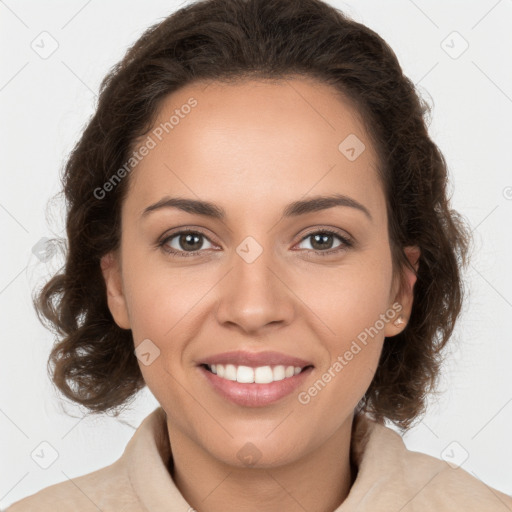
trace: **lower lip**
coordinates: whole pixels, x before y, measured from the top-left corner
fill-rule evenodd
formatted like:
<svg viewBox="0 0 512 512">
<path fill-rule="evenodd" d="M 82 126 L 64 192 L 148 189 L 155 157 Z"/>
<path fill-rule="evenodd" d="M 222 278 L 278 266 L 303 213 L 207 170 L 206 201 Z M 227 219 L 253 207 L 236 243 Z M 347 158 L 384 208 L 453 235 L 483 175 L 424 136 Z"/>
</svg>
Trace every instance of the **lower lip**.
<svg viewBox="0 0 512 512">
<path fill-rule="evenodd" d="M 275 402 L 292 393 L 296 388 L 300 386 L 312 371 L 314 367 L 309 367 L 297 375 L 267 384 L 245 383 L 241 383 L 222 378 L 211 372 L 203 366 L 197 367 L 217 392 L 225 398 L 238 405 L 248 407 L 260 407 L 268 405 Z"/>
</svg>

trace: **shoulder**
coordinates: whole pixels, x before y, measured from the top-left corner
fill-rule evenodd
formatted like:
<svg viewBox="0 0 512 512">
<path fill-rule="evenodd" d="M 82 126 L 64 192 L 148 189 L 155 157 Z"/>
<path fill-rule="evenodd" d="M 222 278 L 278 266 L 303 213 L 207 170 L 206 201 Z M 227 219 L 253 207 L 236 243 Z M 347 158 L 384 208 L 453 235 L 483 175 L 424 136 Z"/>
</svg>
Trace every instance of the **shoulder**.
<svg viewBox="0 0 512 512">
<path fill-rule="evenodd" d="M 505 494 L 487 485 L 461 467 L 453 467 L 445 461 L 427 454 L 407 449 L 400 434 L 387 426 L 377 423 L 366 417 L 360 417 L 354 425 L 355 443 L 352 449 L 359 472 L 352 490 L 354 502 L 364 504 L 370 508 L 357 509 L 362 511 L 379 509 L 390 510 L 397 506 L 401 512 L 435 510 L 439 512 L 447 512 L 457 510 L 485 512 L 510 512 L 512 508 L 512 497 Z"/>
<path fill-rule="evenodd" d="M 410 500 L 417 506 L 431 507 L 439 511 L 445 511 L 459 510 L 485 512 L 506 512 L 512 510 L 512 497 L 491 487 L 461 467 L 453 467 L 444 461 L 426 454 L 405 449 L 403 457 L 404 463 L 403 470 L 408 472 L 407 481 L 410 485 Z"/>
<path fill-rule="evenodd" d="M 12 504 L 5 512 L 27 512 L 36 510 L 40 512 L 92 512 L 117 510 L 125 512 L 140 512 L 152 507 L 146 505 L 159 500 L 159 495 L 163 493 L 162 501 L 172 495 L 174 500 L 179 500 L 179 493 L 176 491 L 166 465 L 171 455 L 168 437 L 166 433 L 166 415 L 160 406 L 146 417 L 136 430 L 120 458 L 108 466 L 78 477 L 70 478 L 45 488 Z"/>
<path fill-rule="evenodd" d="M 116 510 L 132 511 L 139 510 L 136 506 L 137 502 L 134 498 L 133 493 L 129 492 L 131 488 L 128 476 L 117 460 L 115 463 L 90 473 L 54 484 L 16 502 L 7 508 L 6 512 L 27 512 L 31 511 L 46 512 L 69 512 L 73 511 L 88 512 L 98 512 L 98 510 L 111 510 L 114 504 Z"/>
</svg>

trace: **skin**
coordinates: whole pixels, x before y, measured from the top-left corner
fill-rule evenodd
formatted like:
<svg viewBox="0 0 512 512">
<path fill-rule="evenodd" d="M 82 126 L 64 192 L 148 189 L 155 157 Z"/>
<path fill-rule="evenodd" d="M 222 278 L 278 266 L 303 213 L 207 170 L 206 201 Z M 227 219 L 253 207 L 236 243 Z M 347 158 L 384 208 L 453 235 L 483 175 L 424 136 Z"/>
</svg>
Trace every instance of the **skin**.
<svg viewBox="0 0 512 512">
<path fill-rule="evenodd" d="M 308 389 L 350 346 L 352 341 L 398 301 L 406 321 L 412 308 L 414 273 L 406 271 L 407 285 L 400 289 L 398 276 L 393 276 L 384 193 L 376 173 L 377 157 L 355 109 L 329 86 L 302 76 L 274 82 L 252 80 L 237 84 L 193 83 L 165 98 L 154 126 L 164 122 L 192 96 L 199 102 L 130 173 L 130 189 L 122 206 L 122 234 L 120 250 L 106 255 L 101 263 L 111 312 L 118 326 L 132 330 L 135 346 L 149 338 L 161 352 L 150 365 L 139 364 L 146 383 L 165 411 L 175 467 L 171 475 L 187 502 L 197 510 L 212 512 L 231 510 L 302 511 L 332 511 L 344 501 L 353 482 L 349 452 L 354 409 L 372 381 L 385 338 L 394 336 L 406 327 L 389 322 L 306 406 L 298 402 L 297 393 Z M 254 408 L 235 405 L 216 393 L 197 368 L 202 357 L 237 349 L 252 351 L 275 350 L 311 361 L 315 367 L 302 387 L 274 404 Z M 295 200 L 336 193 L 348 195 L 368 208 L 373 221 L 353 207 L 336 207 L 291 218 L 281 218 L 284 207 Z M 212 201 L 227 211 L 224 221 L 165 207 L 141 218 L 144 209 L 167 195 Z M 199 247 L 200 255 L 171 258 L 157 242 L 183 229 L 200 230 L 206 235 L 190 247 L 177 236 L 167 242 L 167 248 L 185 252 Z M 313 252 L 341 248 L 344 243 L 335 236 L 319 247 L 311 236 L 323 228 L 333 229 L 354 242 L 354 246 L 325 257 Z M 337 147 L 350 134 L 355 134 L 367 147 L 355 161 L 349 161 Z M 235 250 L 248 235 L 255 239 L 264 252 L 250 265 Z M 257 447 L 261 457 L 249 468 L 236 455 L 249 441 Z M 405 252 L 416 267 L 419 254 L 417 247 L 408 247 Z"/>
</svg>

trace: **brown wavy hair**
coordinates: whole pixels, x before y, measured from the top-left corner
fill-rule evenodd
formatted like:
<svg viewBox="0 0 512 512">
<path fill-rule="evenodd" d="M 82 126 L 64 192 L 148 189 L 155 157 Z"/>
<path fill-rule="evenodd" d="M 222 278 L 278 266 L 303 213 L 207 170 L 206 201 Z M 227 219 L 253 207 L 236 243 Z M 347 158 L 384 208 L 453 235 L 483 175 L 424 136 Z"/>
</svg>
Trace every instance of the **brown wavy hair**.
<svg viewBox="0 0 512 512">
<path fill-rule="evenodd" d="M 280 79 L 292 76 L 312 77 L 331 86 L 356 106 L 379 157 L 378 175 L 384 185 L 393 268 L 402 278 L 405 265 L 414 271 L 402 248 L 416 244 L 421 250 L 412 310 L 406 329 L 385 343 L 374 378 L 357 408 L 382 423 L 387 418 L 404 431 L 426 410 L 427 395 L 435 391 L 443 352 L 462 307 L 464 292 L 461 272 L 468 259 L 470 231 L 464 218 L 450 207 L 446 161 L 426 130 L 431 109 L 416 91 L 413 83 L 404 75 L 394 52 L 378 34 L 320 0 L 204 0 L 189 4 L 147 29 L 103 79 L 96 109 L 65 164 L 62 181 L 66 202 L 67 251 L 65 265 L 32 297 L 40 320 L 58 335 L 48 360 L 48 371 L 55 386 L 69 399 L 86 407 L 89 413 L 118 412 L 145 384 L 136 358 L 131 331 L 118 327 L 108 309 L 105 283 L 100 268 L 100 257 L 120 247 L 120 211 L 130 180 L 126 177 L 103 199 L 97 199 L 93 191 L 107 182 L 127 161 L 136 141 L 150 130 L 162 100 L 170 93 L 194 81 L 230 81 L 248 79 Z"/>
</svg>

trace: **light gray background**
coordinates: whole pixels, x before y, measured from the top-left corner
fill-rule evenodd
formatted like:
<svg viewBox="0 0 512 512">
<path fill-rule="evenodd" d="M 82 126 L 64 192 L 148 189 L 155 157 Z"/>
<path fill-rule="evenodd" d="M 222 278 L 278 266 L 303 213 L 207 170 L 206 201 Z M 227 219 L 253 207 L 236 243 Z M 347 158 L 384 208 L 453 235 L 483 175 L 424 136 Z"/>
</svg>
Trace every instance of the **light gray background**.
<svg viewBox="0 0 512 512">
<path fill-rule="evenodd" d="M 40 325 L 31 306 L 31 294 L 62 261 L 58 254 L 43 262 L 32 251 L 41 239 L 62 233 L 63 223 L 59 202 L 45 215 L 46 202 L 59 190 L 59 172 L 94 108 L 100 80 L 144 29 L 185 3 L 176 1 L 72 0 L 48 2 L 0 0 L 0 145 L 0 234 L 2 242 L 0 276 L 0 308 L 2 331 L 2 365 L 0 375 L 0 507 L 4 507 L 51 484 L 88 473 L 114 462 L 122 453 L 136 426 L 159 404 L 146 388 L 120 420 L 106 416 L 86 419 L 71 405 L 65 409 L 77 417 L 67 416 L 46 375 L 46 363 L 53 336 Z M 442 398 L 432 403 L 425 419 L 403 437 L 407 448 L 450 459 L 494 488 L 512 495 L 512 342 L 509 323 L 512 313 L 511 239 L 512 203 L 511 129 L 512 102 L 512 0 L 453 1 L 399 0 L 389 1 L 361 0 L 348 2 L 329 2 L 378 32 L 394 49 L 405 71 L 434 108 L 429 132 L 444 152 L 451 172 L 452 206 L 467 216 L 475 234 L 475 255 L 466 277 L 470 296 L 454 336 L 441 383 Z M 59 456 L 48 469 L 42 469 L 30 455 L 45 440 L 57 450 Z M 59 44 L 55 52 L 44 59 L 52 44 Z"/>
</svg>

